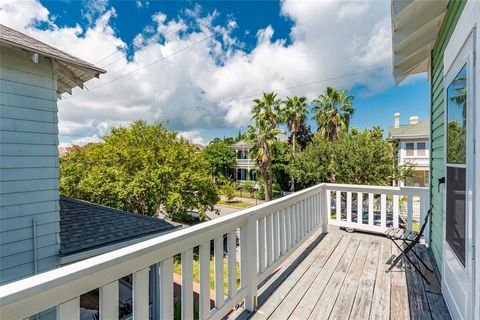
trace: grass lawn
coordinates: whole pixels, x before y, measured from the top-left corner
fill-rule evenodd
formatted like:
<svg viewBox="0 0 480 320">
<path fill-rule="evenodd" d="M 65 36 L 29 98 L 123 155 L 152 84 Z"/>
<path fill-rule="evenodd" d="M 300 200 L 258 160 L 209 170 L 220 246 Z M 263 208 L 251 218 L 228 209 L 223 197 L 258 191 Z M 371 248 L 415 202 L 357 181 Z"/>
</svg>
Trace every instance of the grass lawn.
<svg viewBox="0 0 480 320">
<path fill-rule="evenodd" d="M 194 253 L 193 266 L 193 278 L 195 282 L 199 282 L 199 278 L 200 266 L 198 259 L 198 255 Z M 227 295 L 228 293 L 228 268 L 227 261 L 228 260 L 224 259 L 224 285 L 223 283 L 224 290 L 224 294 Z M 211 289 L 214 289 L 214 261 L 212 258 L 210 261 L 210 285 Z M 181 275 L 181 263 L 180 258 L 174 258 L 174 272 Z M 237 280 L 236 283 L 238 289 L 240 285 L 240 269 L 237 263 L 236 272 L 237 276 L 236 277 Z"/>
<path fill-rule="evenodd" d="M 222 199 L 218 201 L 217 204 L 222 205 L 231 206 L 239 208 L 247 208 L 253 206 L 254 206 L 254 204 L 241 201 L 233 200 L 224 200 Z"/>
</svg>

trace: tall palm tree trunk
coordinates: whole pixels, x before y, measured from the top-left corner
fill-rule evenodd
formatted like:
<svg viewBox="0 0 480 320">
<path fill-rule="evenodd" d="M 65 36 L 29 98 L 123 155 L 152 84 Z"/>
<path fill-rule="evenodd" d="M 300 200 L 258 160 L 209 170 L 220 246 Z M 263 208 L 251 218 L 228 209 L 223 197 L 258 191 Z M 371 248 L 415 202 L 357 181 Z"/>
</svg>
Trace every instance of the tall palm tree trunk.
<svg viewBox="0 0 480 320">
<path fill-rule="evenodd" d="M 263 180 L 264 192 L 266 201 L 270 201 L 271 200 L 271 196 L 269 184 L 270 180 L 267 167 L 266 169 L 265 167 L 263 171 L 262 169 Z"/>
<path fill-rule="evenodd" d="M 296 131 L 293 131 L 292 134 L 292 148 L 293 160 L 295 160 L 296 141 Z M 295 184 L 293 175 L 290 175 L 291 183 L 290 191 L 293 192 L 295 191 Z"/>
</svg>

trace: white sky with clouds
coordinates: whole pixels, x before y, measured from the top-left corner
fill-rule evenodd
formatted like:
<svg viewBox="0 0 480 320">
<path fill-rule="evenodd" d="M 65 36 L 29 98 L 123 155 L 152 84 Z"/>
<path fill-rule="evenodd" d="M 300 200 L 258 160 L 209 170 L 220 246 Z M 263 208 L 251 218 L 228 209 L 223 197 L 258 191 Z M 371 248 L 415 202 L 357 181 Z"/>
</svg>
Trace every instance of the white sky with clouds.
<svg viewBox="0 0 480 320">
<path fill-rule="evenodd" d="M 195 6 L 183 13 L 195 21 L 197 31 L 187 28 L 181 18 L 168 19 L 161 11 L 154 15 L 142 34 L 136 35 L 133 61 L 128 61 L 124 49 L 126 45 L 115 33 L 112 25 L 116 15 L 114 7 L 105 0 L 92 2 L 82 11 L 90 26 L 84 31 L 80 25 L 73 27 L 58 27 L 46 8 L 34 0 L 0 0 L 0 22 L 4 24 L 93 63 L 115 52 L 114 59 L 106 59 L 97 65 L 101 67 L 117 59 L 115 63 L 105 67 L 109 73 L 85 84 L 90 90 L 75 89 L 73 95 L 59 101 L 59 120 L 60 140 L 62 144 L 95 142 L 113 126 L 125 125 L 134 120 L 168 121 L 168 126 L 196 143 L 207 143 L 204 132 L 212 128 L 239 128 L 249 123 L 252 97 L 266 91 L 289 87 L 390 65 L 391 61 L 391 34 L 389 1 L 302 1 L 286 0 L 282 2 L 282 14 L 295 22 L 290 34 L 291 42 L 287 45 L 285 40 L 272 41 L 273 28 L 269 26 L 257 32 L 257 46 L 249 53 L 242 51 L 240 42 L 232 36 L 232 30 L 243 22 L 233 20 L 224 25 L 215 24 L 215 13 L 203 14 Z M 379 72 L 340 79 L 333 82 L 278 91 L 280 96 L 303 95 L 313 99 L 327 84 L 343 88 L 362 84 L 369 93 L 379 92 L 392 85 L 390 67 Z M 49 30 L 41 30 L 35 27 L 38 22 L 49 23 Z M 158 43 L 158 39 L 166 39 L 163 44 Z M 123 78 L 109 83 L 119 77 Z"/>
</svg>

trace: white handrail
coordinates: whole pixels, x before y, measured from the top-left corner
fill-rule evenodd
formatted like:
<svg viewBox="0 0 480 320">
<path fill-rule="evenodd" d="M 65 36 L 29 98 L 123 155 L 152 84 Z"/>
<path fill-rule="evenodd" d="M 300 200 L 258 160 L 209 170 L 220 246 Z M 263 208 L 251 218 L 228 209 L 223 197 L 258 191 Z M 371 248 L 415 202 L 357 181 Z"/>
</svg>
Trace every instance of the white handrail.
<svg viewBox="0 0 480 320">
<path fill-rule="evenodd" d="M 220 241 L 225 235 L 240 230 L 241 272 L 241 286 L 238 290 L 230 291 L 230 296 L 223 301 L 216 302 L 217 308 L 208 313 L 209 318 L 220 318 L 227 314 L 236 303 L 245 298 L 246 309 L 254 310 L 256 306 L 256 291 L 259 280 L 266 277 L 310 235 L 312 231 L 321 226 L 326 227 L 326 217 L 322 220 L 320 211 L 316 211 L 317 219 L 307 219 L 311 209 L 307 204 L 322 199 L 323 183 L 276 200 L 243 210 L 233 214 L 141 242 L 136 244 L 5 285 L 0 287 L 0 315 L 6 319 L 22 319 L 57 305 L 62 314 L 73 313 L 73 319 L 79 311 L 79 296 L 94 289 L 107 287 L 124 276 L 141 271 L 160 261 L 160 290 L 162 315 L 173 315 L 173 303 L 170 303 L 173 288 L 172 281 L 172 258 L 178 254 L 190 257 L 190 251 L 200 245 L 204 245 L 203 253 L 211 240 Z M 302 222 L 296 242 L 283 243 L 284 253 L 280 253 L 280 245 L 273 245 L 273 237 L 280 237 L 280 228 L 287 231 L 285 220 L 276 220 L 280 223 L 268 223 L 268 237 L 264 243 L 269 243 L 269 265 L 265 265 L 263 270 L 257 267 L 257 247 L 258 237 L 257 225 L 261 225 L 261 221 L 276 219 L 280 211 L 285 210 L 293 214 L 291 207 L 301 203 L 303 209 L 297 214 Z M 103 306 L 99 308 L 108 312 L 119 306 Z M 217 255 L 222 254 L 223 248 L 218 244 L 215 251 Z M 223 294 L 218 288 L 216 295 L 218 301 Z M 258 249 L 263 255 L 267 247 L 261 246 Z M 139 299 L 134 299 L 134 311 L 136 301 L 145 301 L 141 295 Z M 215 260 L 223 262 L 223 256 Z M 181 287 L 190 290 L 189 285 Z M 134 281 L 143 277 L 133 277 Z M 203 309 L 207 303 L 202 303 Z M 134 284 L 134 288 L 141 287 Z M 202 309 L 204 317 L 206 312 Z"/>
<path fill-rule="evenodd" d="M 399 225 L 400 218 L 404 219 L 408 227 L 412 227 L 415 218 L 414 207 L 419 206 L 419 219 L 424 219 L 428 203 L 428 189 L 415 187 L 386 187 L 334 184 L 321 184 L 263 204 L 226 216 L 138 243 L 104 254 L 2 286 L 0 288 L 0 317 L 7 319 L 23 319 L 57 305 L 57 317 L 78 319 L 80 295 L 100 287 L 100 316 L 115 315 L 118 311 L 118 279 L 133 273 L 133 314 L 145 315 L 148 298 L 148 268 L 152 265 L 159 263 L 159 309 L 163 318 L 173 318 L 173 257 L 182 255 L 182 296 L 188 305 L 182 305 L 183 318 L 192 316 L 191 296 L 192 292 L 192 251 L 199 246 L 200 278 L 200 292 L 199 303 L 200 319 L 220 319 L 229 313 L 233 307 L 243 300 L 246 310 L 256 310 L 257 286 L 284 262 L 311 234 L 319 229 L 325 232 L 329 224 L 382 233 L 392 221 L 393 226 Z M 223 284 L 217 284 L 215 289 L 215 308 L 210 310 L 210 242 L 215 241 L 214 260 L 217 283 L 224 279 L 223 268 L 225 254 L 223 243 L 226 236 L 227 242 L 228 295 L 224 297 Z M 240 236 L 240 287 L 236 288 L 236 253 L 238 232 Z M 424 237 L 428 244 L 428 228 Z M 405 211 L 401 205 L 406 201 Z M 414 197 L 419 199 L 414 206 Z M 359 209 L 362 214 L 359 220 Z"/>
</svg>

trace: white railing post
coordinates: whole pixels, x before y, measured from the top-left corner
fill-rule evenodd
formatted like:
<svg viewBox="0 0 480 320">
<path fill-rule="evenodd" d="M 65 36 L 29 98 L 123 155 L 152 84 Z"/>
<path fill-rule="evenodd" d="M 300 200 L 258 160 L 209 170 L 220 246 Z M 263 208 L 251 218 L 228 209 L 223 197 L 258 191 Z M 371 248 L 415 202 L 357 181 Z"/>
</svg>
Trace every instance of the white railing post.
<svg viewBox="0 0 480 320">
<path fill-rule="evenodd" d="M 412 230 L 413 222 L 413 195 L 408 195 L 407 202 L 407 230 Z"/>
<path fill-rule="evenodd" d="M 328 232 L 328 227 L 329 221 L 331 218 L 331 192 L 325 188 L 322 189 L 323 196 L 319 197 L 322 199 L 321 204 L 321 213 L 322 229 L 322 233 L 324 233 Z"/>
<path fill-rule="evenodd" d="M 189 249 L 181 253 L 181 264 L 182 270 L 181 277 L 182 275 L 181 294 L 181 315 L 182 319 L 188 320 L 193 318 L 193 249 Z M 146 319 L 143 317 L 138 317 L 137 319 Z M 148 317 L 148 311 L 147 313 L 147 319 Z"/>
<path fill-rule="evenodd" d="M 103 286 L 99 288 L 99 315 L 101 320 L 118 319 L 118 315 L 119 287 L 118 280 L 117 280 Z"/>
<path fill-rule="evenodd" d="M 200 283 L 199 306 L 199 319 L 204 320 L 209 317 L 210 307 L 210 241 L 204 243 L 199 246 L 200 276 Z"/>
<path fill-rule="evenodd" d="M 350 224 L 352 221 L 352 194 L 351 192 L 347 192 L 346 202 L 347 218 L 347 224 Z"/>
<path fill-rule="evenodd" d="M 425 192 L 421 194 L 420 199 L 420 223 L 419 221 L 420 227 L 424 222 L 424 220 L 429 209 L 429 192 Z M 430 239 L 430 222 L 432 217 L 430 215 L 430 219 L 428 222 L 424 231 L 424 239 L 426 244 L 429 245 Z"/>
<path fill-rule="evenodd" d="M 159 299 L 160 319 L 172 319 L 173 317 L 174 306 L 173 305 L 173 257 L 161 261 L 159 264 Z"/>
<path fill-rule="evenodd" d="M 214 239 L 214 280 L 215 302 L 215 308 L 220 309 L 224 304 L 224 257 L 223 253 L 224 245 L 224 239 L 223 235 Z"/>
<path fill-rule="evenodd" d="M 78 320 L 80 317 L 80 297 L 76 297 L 57 306 L 57 319 L 62 320 Z"/>
<path fill-rule="evenodd" d="M 257 243 L 256 220 L 255 215 L 248 217 L 247 224 L 240 229 L 241 235 L 241 244 L 240 248 L 241 252 L 241 287 L 246 289 L 245 306 L 245 310 L 252 312 L 256 310 L 257 306 L 257 272 L 256 268 L 257 264 Z"/>
<path fill-rule="evenodd" d="M 133 288 L 132 292 L 133 308 L 133 319 L 148 319 L 149 315 L 149 267 L 133 273 Z M 182 283 L 182 289 L 183 287 L 183 281 Z M 183 265 L 183 259 L 182 262 Z"/>
</svg>

